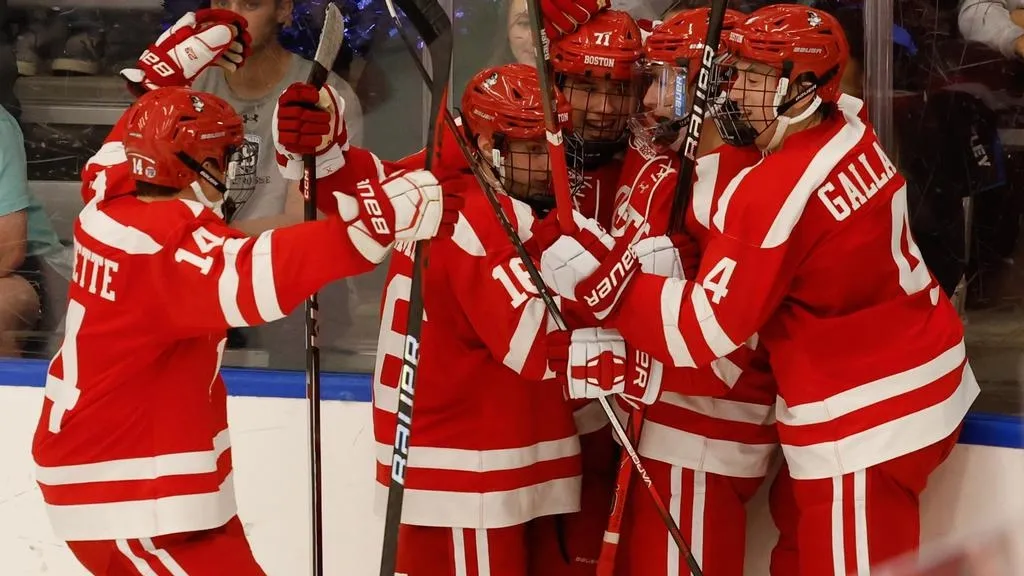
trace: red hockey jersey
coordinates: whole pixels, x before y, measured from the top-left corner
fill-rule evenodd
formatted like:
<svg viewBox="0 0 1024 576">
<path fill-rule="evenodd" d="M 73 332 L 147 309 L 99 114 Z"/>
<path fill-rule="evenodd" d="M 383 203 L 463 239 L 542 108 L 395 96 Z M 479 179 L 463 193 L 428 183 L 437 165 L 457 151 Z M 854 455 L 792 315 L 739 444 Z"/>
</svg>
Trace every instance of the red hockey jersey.
<svg viewBox="0 0 1024 576">
<path fill-rule="evenodd" d="M 32 445 L 37 477 L 55 535 L 69 541 L 139 538 L 216 528 L 235 516 L 225 390 L 219 371 L 227 327 L 253 325 L 281 318 L 327 281 L 366 272 L 373 268 L 349 242 L 344 223 L 337 216 L 245 238 L 196 201 L 174 199 L 146 202 L 133 195 L 117 130 L 100 152 L 83 171 L 85 207 L 74 224 L 74 270 L 69 292 L 64 342 L 49 366 L 42 412 Z"/>
<path fill-rule="evenodd" d="M 787 139 L 780 150 L 742 172 L 726 187 L 710 219 L 717 232 L 705 248 L 696 283 L 640 274 L 624 293 L 621 309 L 611 322 L 631 341 L 659 358 L 681 366 L 703 366 L 735 350 L 756 333 L 769 353 L 780 396 L 776 412 L 780 439 L 792 476 L 802 479 L 834 477 L 887 461 L 941 440 L 957 429 L 979 390 L 965 356 L 962 324 L 927 269 L 909 231 L 905 182 L 881 148 L 872 129 L 858 117 L 862 102 L 844 96 L 841 113 Z"/>
<path fill-rule="evenodd" d="M 697 369 L 664 367 L 662 393 L 658 402 L 647 408 L 643 436 L 638 449 L 642 455 L 683 467 L 734 477 L 759 477 L 765 475 L 778 445 L 773 408 L 776 392 L 765 352 L 755 338 L 726 356 Z M 644 237 L 667 234 L 678 175 L 678 155 L 660 154 L 631 141 L 617 195 L 611 235 L 635 242 Z M 761 154 L 754 149 L 723 146 L 698 159 L 693 189 L 686 219 L 686 231 L 705 249 L 715 232 L 710 227 L 710 214 L 732 177 L 761 159 Z"/>
<path fill-rule="evenodd" d="M 580 448 L 571 411 L 559 387 L 548 368 L 544 336 L 555 327 L 513 247 L 471 175 L 445 185 L 465 187 L 469 193 L 452 239 L 430 241 L 423 281 L 424 311 L 402 521 L 414 525 L 472 528 L 495 528 L 521 524 L 540 516 L 572 512 L 579 509 Z M 377 508 L 382 512 L 390 476 L 412 269 L 413 245 L 399 244 L 392 256 L 381 307 L 381 327 L 374 377 L 374 427 L 377 446 Z M 502 195 L 502 205 L 522 238 L 530 239 L 535 216 L 527 205 Z M 363 150 L 351 149 L 346 153 L 349 171 L 359 171 L 358 163 L 373 162 Z M 394 167 L 379 162 L 383 174 Z"/>
</svg>

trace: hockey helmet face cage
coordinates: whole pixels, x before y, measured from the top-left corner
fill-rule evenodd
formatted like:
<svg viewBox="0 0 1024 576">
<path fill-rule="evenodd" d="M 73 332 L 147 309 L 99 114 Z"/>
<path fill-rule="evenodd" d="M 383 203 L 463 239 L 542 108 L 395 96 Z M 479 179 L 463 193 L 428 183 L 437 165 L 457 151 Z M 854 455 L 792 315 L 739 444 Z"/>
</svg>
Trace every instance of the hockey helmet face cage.
<svg viewBox="0 0 1024 576">
<path fill-rule="evenodd" d="M 606 9 L 576 31 L 558 40 L 552 49 L 551 60 L 557 79 L 572 107 L 575 135 L 585 143 L 622 143 L 629 118 L 639 109 L 639 90 L 634 84 L 633 66 L 643 57 L 642 35 L 639 26 L 626 12 Z"/>
<path fill-rule="evenodd" d="M 243 141 L 243 121 L 227 102 L 211 94 L 176 87 L 155 90 L 143 95 L 132 107 L 127 122 L 125 149 L 131 168 L 133 178 L 137 181 L 178 190 L 192 187 L 200 178 L 223 195 L 228 191 L 223 178 L 232 174 L 236 153 Z M 220 174 L 213 173 L 203 165 L 208 161 L 213 163 Z"/>
<path fill-rule="evenodd" d="M 652 30 L 645 43 L 645 58 L 634 66 L 634 83 L 643 89 L 642 109 L 630 119 L 630 130 L 635 141 L 660 153 L 672 148 L 682 140 L 682 129 L 685 125 L 695 82 L 698 78 L 709 24 L 710 9 L 702 8 L 679 12 Z M 723 26 L 723 34 L 728 34 L 744 16 L 735 10 L 726 10 Z M 708 98 L 713 101 L 713 94 Z"/>
<path fill-rule="evenodd" d="M 522 64 L 509 64 L 483 70 L 471 79 L 467 86 L 462 99 L 462 114 L 467 132 L 474 142 L 482 144 L 481 151 L 488 159 L 507 193 L 530 204 L 540 210 L 550 209 L 555 204 L 551 182 L 542 96 L 535 68 Z M 563 129 L 571 129 L 570 108 L 563 95 L 557 91 L 557 119 Z"/>
<path fill-rule="evenodd" d="M 712 109 L 717 121 L 743 127 L 757 134 L 756 142 L 761 149 L 772 150 L 780 143 L 789 125 L 808 119 L 823 103 L 834 104 L 839 98 L 839 84 L 849 56 L 849 48 L 842 28 L 834 16 L 822 11 L 798 5 L 772 5 L 757 11 L 725 37 L 726 53 L 719 59 L 717 79 L 721 98 Z M 726 105 L 725 99 L 731 100 L 735 106 Z"/>
</svg>

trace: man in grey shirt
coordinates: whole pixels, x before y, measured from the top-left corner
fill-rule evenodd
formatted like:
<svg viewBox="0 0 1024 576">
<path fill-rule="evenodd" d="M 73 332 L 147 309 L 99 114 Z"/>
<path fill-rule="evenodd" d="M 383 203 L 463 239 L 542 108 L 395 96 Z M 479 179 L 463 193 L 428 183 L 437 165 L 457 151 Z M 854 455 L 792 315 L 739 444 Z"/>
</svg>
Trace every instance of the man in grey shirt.
<svg viewBox="0 0 1024 576">
<path fill-rule="evenodd" d="M 312 63 L 284 48 L 278 39 L 282 27 L 291 24 L 293 0 L 211 0 L 211 8 L 230 10 L 245 17 L 251 40 L 251 53 L 241 68 L 230 74 L 218 67 L 207 68 L 192 84 L 193 89 L 214 94 L 226 100 L 243 118 L 246 134 L 236 175 L 228 184 L 230 197 L 244 202 L 232 220 L 232 226 L 248 234 L 253 235 L 303 221 L 304 206 L 297 181 L 284 181 L 277 166 L 272 131 L 272 121 L 278 97 L 290 84 L 307 81 Z M 257 348 L 268 353 L 275 368 L 299 368 L 303 361 L 303 311 L 300 307 L 285 320 L 245 331 L 245 348 Z M 327 345 L 339 339 L 352 325 L 349 297 L 353 284 L 348 280 L 330 285 L 321 292 L 322 341 Z M 332 73 L 327 80 L 345 100 L 345 116 L 350 142 L 357 146 L 362 143 L 363 117 L 359 100 L 350 85 Z M 245 363 L 258 366 L 268 361 L 257 354 L 246 357 Z M 229 336 L 229 347 L 239 347 L 238 334 Z"/>
<path fill-rule="evenodd" d="M 278 41 L 278 32 L 291 18 L 292 0 L 212 0 L 211 7 L 231 10 L 246 18 L 252 41 L 252 52 L 243 67 L 230 74 L 218 67 L 210 67 L 193 82 L 193 89 L 214 94 L 228 101 L 244 119 L 246 133 L 237 175 L 229 184 L 230 196 L 244 203 L 233 219 L 233 224 L 246 233 L 256 234 L 302 220 L 302 202 L 296 182 L 286 182 L 281 176 L 277 167 L 272 135 L 272 119 L 278 96 L 292 83 L 305 81 L 312 66 L 311 62 L 286 50 Z M 362 139 L 362 112 L 358 98 L 346 82 L 332 73 L 328 81 L 346 101 L 345 118 L 352 143 L 360 146 Z"/>
</svg>

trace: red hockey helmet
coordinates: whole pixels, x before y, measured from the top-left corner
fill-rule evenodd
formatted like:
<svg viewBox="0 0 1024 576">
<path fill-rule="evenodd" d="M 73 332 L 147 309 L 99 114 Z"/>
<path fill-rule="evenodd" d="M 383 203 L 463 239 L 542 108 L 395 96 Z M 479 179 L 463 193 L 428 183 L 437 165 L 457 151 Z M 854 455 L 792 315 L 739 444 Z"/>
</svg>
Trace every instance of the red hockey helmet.
<svg viewBox="0 0 1024 576">
<path fill-rule="evenodd" d="M 491 137 L 498 134 L 513 140 L 543 140 L 545 136 L 545 122 L 541 91 L 535 67 L 523 64 L 508 64 L 485 69 L 473 77 L 467 85 L 462 100 L 462 110 L 468 130 L 474 137 L 480 135 Z M 563 129 L 571 128 L 569 103 L 556 88 L 558 121 Z"/>
<path fill-rule="evenodd" d="M 841 25 L 836 18 L 829 13 L 802 5 L 780 4 L 767 6 L 752 13 L 750 17 L 725 37 L 726 50 L 737 59 L 763 64 L 781 71 L 781 76 L 791 82 L 806 79 L 817 86 L 817 95 L 825 102 L 836 102 L 839 96 L 839 85 L 849 57 L 849 46 Z"/>
<path fill-rule="evenodd" d="M 551 61 L 555 71 L 560 74 L 592 77 L 610 80 L 627 81 L 632 80 L 632 66 L 643 57 L 642 33 L 639 27 L 633 18 L 625 12 L 616 10 L 607 10 L 600 13 L 576 31 L 558 40 L 554 45 L 551 56 Z"/>
<path fill-rule="evenodd" d="M 124 142 L 133 177 L 137 181 L 182 190 L 200 177 L 211 178 L 200 165 L 207 160 L 215 160 L 223 171 L 228 169 L 227 160 L 243 142 L 243 123 L 241 118 L 226 101 L 211 94 L 178 87 L 153 90 L 140 97 L 129 111 Z M 210 182 L 216 186 L 224 183 Z"/>
<path fill-rule="evenodd" d="M 696 71 L 699 66 L 707 36 L 710 13 L 708 7 L 680 11 L 653 29 L 644 46 L 645 59 L 653 63 L 687 66 L 691 80 L 696 77 Z M 726 9 L 722 29 L 722 38 L 726 37 L 744 18 L 743 14 L 735 10 Z"/>
</svg>

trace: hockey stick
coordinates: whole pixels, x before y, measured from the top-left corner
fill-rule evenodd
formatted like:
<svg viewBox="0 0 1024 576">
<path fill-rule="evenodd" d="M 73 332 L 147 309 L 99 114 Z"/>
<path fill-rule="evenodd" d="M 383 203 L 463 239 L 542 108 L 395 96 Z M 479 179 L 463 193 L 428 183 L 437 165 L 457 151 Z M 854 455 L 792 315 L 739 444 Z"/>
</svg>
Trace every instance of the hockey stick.
<svg viewBox="0 0 1024 576">
<path fill-rule="evenodd" d="M 424 266 L 424 242 L 415 242 L 402 372 L 399 389 L 395 432 L 380 570 L 380 576 L 394 576 L 397 563 L 398 548 L 413 411 L 414 393 L 423 318 L 422 274 Z M 438 114 L 447 109 L 446 90 L 450 73 L 453 43 L 450 19 L 436 0 L 386 0 L 390 13 L 395 14 L 394 3 L 399 6 L 416 29 L 428 50 L 432 66 L 431 111 L 427 129 L 426 157 L 424 169 L 429 170 L 433 163 L 436 145 L 436 129 Z"/>
<path fill-rule="evenodd" d="M 572 221 L 572 207 L 569 189 L 568 173 L 561 131 L 554 116 L 555 98 L 553 86 L 550 80 L 550 41 L 545 32 L 540 0 L 528 0 L 527 4 L 535 44 L 537 73 L 539 78 L 547 127 L 548 147 L 556 198 L 556 208 L 563 233 L 574 231 L 575 225 Z M 644 482 L 651 499 L 679 550 L 685 554 L 689 568 L 694 576 L 702 576 L 700 568 L 660 495 L 656 491 L 633 443 L 605 396 L 598 400 L 623 448 Z M 530 260 L 523 260 L 539 292 L 545 288 Z M 556 307 L 550 311 L 561 329 L 565 330 L 567 326 Z M 620 500 L 624 503 L 625 489 L 617 484 L 616 495 L 621 491 L 623 498 L 616 500 L 616 505 L 621 507 Z M 724 3 L 719 10 L 719 22 L 716 38 L 720 31 L 724 10 Z M 625 474 L 620 466 L 619 481 Z"/>
<path fill-rule="evenodd" d="M 550 59 L 550 49 L 551 43 L 544 29 L 540 0 L 527 0 L 527 10 L 529 14 L 535 49 L 537 77 L 539 81 L 547 135 L 547 146 L 555 196 L 557 217 L 563 233 L 570 233 L 576 229 L 572 214 L 571 196 L 564 140 L 557 113 L 554 86 L 551 80 Z"/>
<path fill-rule="evenodd" d="M 708 93 L 710 88 L 712 66 L 718 50 L 726 7 L 726 0 L 714 0 L 710 9 L 707 35 L 704 44 L 694 97 L 686 123 L 687 131 L 681 148 L 680 167 L 671 212 L 670 232 L 684 231 L 686 211 L 689 205 L 696 160 L 696 154 L 700 140 L 707 108 Z M 597 576 L 610 576 L 614 573 L 615 563 L 626 499 L 630 488 L 632 470 L 624 462 L 620 464 L 615 490 L 615 498 L 602 544 L 597 571 Z M 642 406 L 631 411 L 626 425 L 638 446 L 641 441 L 646 408 Z M 688 553 L 688 562 L 694 575 L 700 574 L 695 558 Z"/>
<path fill-rule="evenodd" d="M 497 177 L 468 143 L 465 135 L 452 114 L 445 109 L 442 113 L 446 124 L 455 136 L 456 141 L 508 238 L 512 243 L 524 265 L 536 289 L 559 328 L 565 330 L 567 326 L 555 302 L 521 239 L 502 208 L 496 192 L 503 189 Z M 616 433 L 620 438 L 633 466 L 639 471 L 649 493 L 680 550 L 686 551 L 689 556 L 688 562 L 694 575 L 701 576 L 701 572 L 667 509 L 663 501 L 654 489 L 651 481 L 633 445 L 625 436 L 625 432 L 606 399 L 599 399 Z M 412 43 L 399 27 L 400 34 L 413 57 L 418 63 L 418 58 Z M 423 65 L 417 65 L 425 82 L 430 86 L 431 81 Z M 398 17 L 392 10 L 392 18 Z"/>
<path fill-rule="evenodd" d="M 318 294 L 314 292 L 305 302 L 306 346 L 306 394 L 308 398 L 311 480 L 312 575 L 322 576 L 324 565 L 322 494 L 320 353 L 318 342 L 319 329 L 318 320 Z M 314 60 L 307 82 L 319 90 L 326 82 L 331 68 L 343 42 L 344 30 L 344 21 L 336 5 L 329 3 Z M 314 154 L 303 155 L 303 174 L 300 187 L 304 200 L 304 220 L 308 222 L 317 220 L 316 194 L 316 159 Z"/>
</svg>

